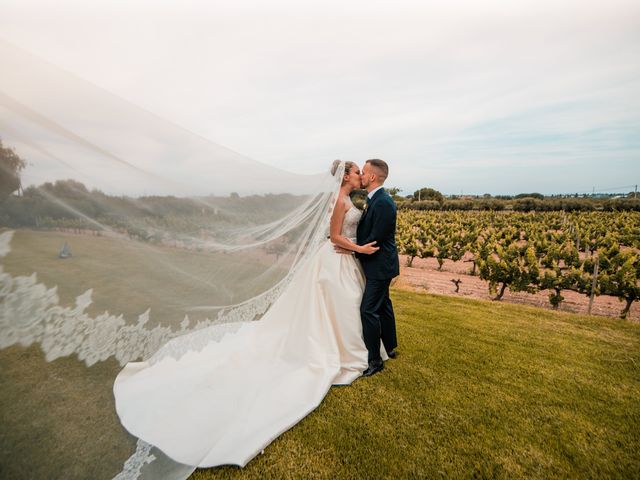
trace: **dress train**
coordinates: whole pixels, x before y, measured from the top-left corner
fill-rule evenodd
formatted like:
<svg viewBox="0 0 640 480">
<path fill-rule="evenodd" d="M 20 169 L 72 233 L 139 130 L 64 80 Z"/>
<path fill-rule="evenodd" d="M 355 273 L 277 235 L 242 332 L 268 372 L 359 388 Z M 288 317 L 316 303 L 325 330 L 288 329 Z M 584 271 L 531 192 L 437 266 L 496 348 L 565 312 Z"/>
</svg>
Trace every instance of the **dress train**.
<svg viewBox="0 0 640 480">
<path fill-rule="evenodd" d="M 229 464 L 244 466 L 278 436 L 294 425 L 318 406 L 331 386 L 350 384 L 366 369 L 368 355 L 363 341 L 359 307 L 364 285 L 364 278 L 358 262 L 353 256 L 337 254 L 328 240 L 294 275 L 288 287 L 259 321 L 245 323 L 234 333 L 229 333 L 218 342 L 210 342 L 203 350 L 190 352 L 178 359 L 166 357 L 156 363 L 134 362 L 127 364 L 117 377 L 114 386 L 116 410 L 124 427 L 135 436 L 157 447 L 174 460 L 191 466 L 208 467 Z M 382 358 L 388 358 L 381 345 Z"/>
</svg>

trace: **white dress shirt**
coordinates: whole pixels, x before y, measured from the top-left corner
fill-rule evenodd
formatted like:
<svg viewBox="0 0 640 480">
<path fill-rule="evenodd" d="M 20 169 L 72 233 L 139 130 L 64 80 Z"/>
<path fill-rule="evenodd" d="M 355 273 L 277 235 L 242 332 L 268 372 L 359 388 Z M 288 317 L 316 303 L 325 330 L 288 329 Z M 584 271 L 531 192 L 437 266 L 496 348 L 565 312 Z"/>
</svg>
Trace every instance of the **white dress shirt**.
<svg viewBox="0 0 640 480">
<path fill-rule="evenodd" d="M 368 199 L 370 200 L 373 196 L 379 189 L 383 188 L 383 186 L 380 186 L 376 188 L 375 189 L 368 193 Z"/>
</svg>

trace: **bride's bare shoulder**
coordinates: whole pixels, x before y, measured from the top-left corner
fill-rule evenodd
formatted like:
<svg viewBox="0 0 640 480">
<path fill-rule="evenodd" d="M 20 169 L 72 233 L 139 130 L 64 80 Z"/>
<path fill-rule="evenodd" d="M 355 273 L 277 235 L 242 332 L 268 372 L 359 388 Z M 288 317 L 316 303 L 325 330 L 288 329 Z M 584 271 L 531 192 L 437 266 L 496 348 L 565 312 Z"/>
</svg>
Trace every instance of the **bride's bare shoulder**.
<svg viewBox="0 0 640 480">
<path fill-rule="evenodd" d="M 342 210 L 346 210 L 349 206 L 346 199 L 349 197 L 339 196 L 336 200 L 335 207 L 336 210 L 340 209 Z"/>
</svg>

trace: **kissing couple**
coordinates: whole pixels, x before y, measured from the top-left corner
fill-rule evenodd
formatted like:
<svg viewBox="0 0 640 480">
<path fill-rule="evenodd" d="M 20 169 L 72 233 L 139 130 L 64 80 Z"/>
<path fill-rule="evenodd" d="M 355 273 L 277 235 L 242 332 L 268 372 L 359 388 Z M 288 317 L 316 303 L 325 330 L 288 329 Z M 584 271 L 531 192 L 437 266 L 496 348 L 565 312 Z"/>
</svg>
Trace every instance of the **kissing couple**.
<svg viewBox="0 0 640 480">
<path fill-rule="evenodd" d="M 397 344 L 395 320 L 388 289 L 392 278 L 399 274 L 399 262 L 395 241 L 396 205 L 383 186 L 389 172 L 388 165 L 382 159 L 367 160 L 361 171 L 354 162 L 335 161 L 330 170 L 339 187 L 329 223 L 329 238 L 295 270 L 290 281 L 259 321 L 244 322 L 237 331 L 177 359 L 169 358 L 154 362 L 130 362 L 119 373 L 114 384 L 116 410 L 122 424 L 130 433 L 161 450 L 174 461 L 196 468 L 231 464 L 244 466 L 278 436 L 301 420 L 319 405 L 332 385 L 348 385 L 361 376 L 371 376 L 381 371 L 387 358 L 394 358 Z M 353 205 L 349 193 L 361 187 L 368 191 L 368 202 L 363 213 Z M 163 347 L 171 349 L 183 340 L 178 336 Z"/>
<path fill-rule="evenodd" d="M 385 353 L 389 358 L 395 358 L 397 342 L 395 319 L 392 304 L 389 295 L 389 288 L 392 278 L 399 274 L 398 252 L 395 242 L 396 218 L 396 206 L 390 195 L 384 190 L 383 185 L 388 175 L 388 165 L 381 159 L 367 160 L 361 172 L 356 164 L 347 161 L 344 166 L 344 177 L 330 224 L 330 238 L 338 253 L 347 254 L 355 253 L 355 257 L 359 260 L 366 280 L 360 306 L 360 314 L 364 341 L 367 351 L 368 365 L 362 376 L 370 376 L 382 370 L 384 365 L 382 359 Z M 364 211 L 361 215 L 350 200 L 350 192 L 359 188 L 366 189 L 368 193 Z M 353 263 L 357 266 L 357 260 L 351 259 Z"/>
</svg>

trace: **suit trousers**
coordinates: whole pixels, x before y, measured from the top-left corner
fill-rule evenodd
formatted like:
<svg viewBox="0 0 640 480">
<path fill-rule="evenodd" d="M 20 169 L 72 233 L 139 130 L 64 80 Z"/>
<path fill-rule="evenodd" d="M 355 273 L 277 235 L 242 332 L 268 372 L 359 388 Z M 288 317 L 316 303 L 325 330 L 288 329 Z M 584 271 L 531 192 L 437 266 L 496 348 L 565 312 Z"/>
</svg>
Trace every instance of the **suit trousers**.
<svg viewBox="0 0 640 480">
<path fill-rule="evenodd" d="M 367 277 L 360 309 L 361 318 L 363 329 L 363 334 L 365 345 L 368 351 L 368 362 L 381 360 L 380 351 L 380 343 L 381 339 L 387 353 L 397 347 L 396 324 L 391 300 L 389 296 L 389 287 L 392 279 L 368 279 Z"/>
</svg>

